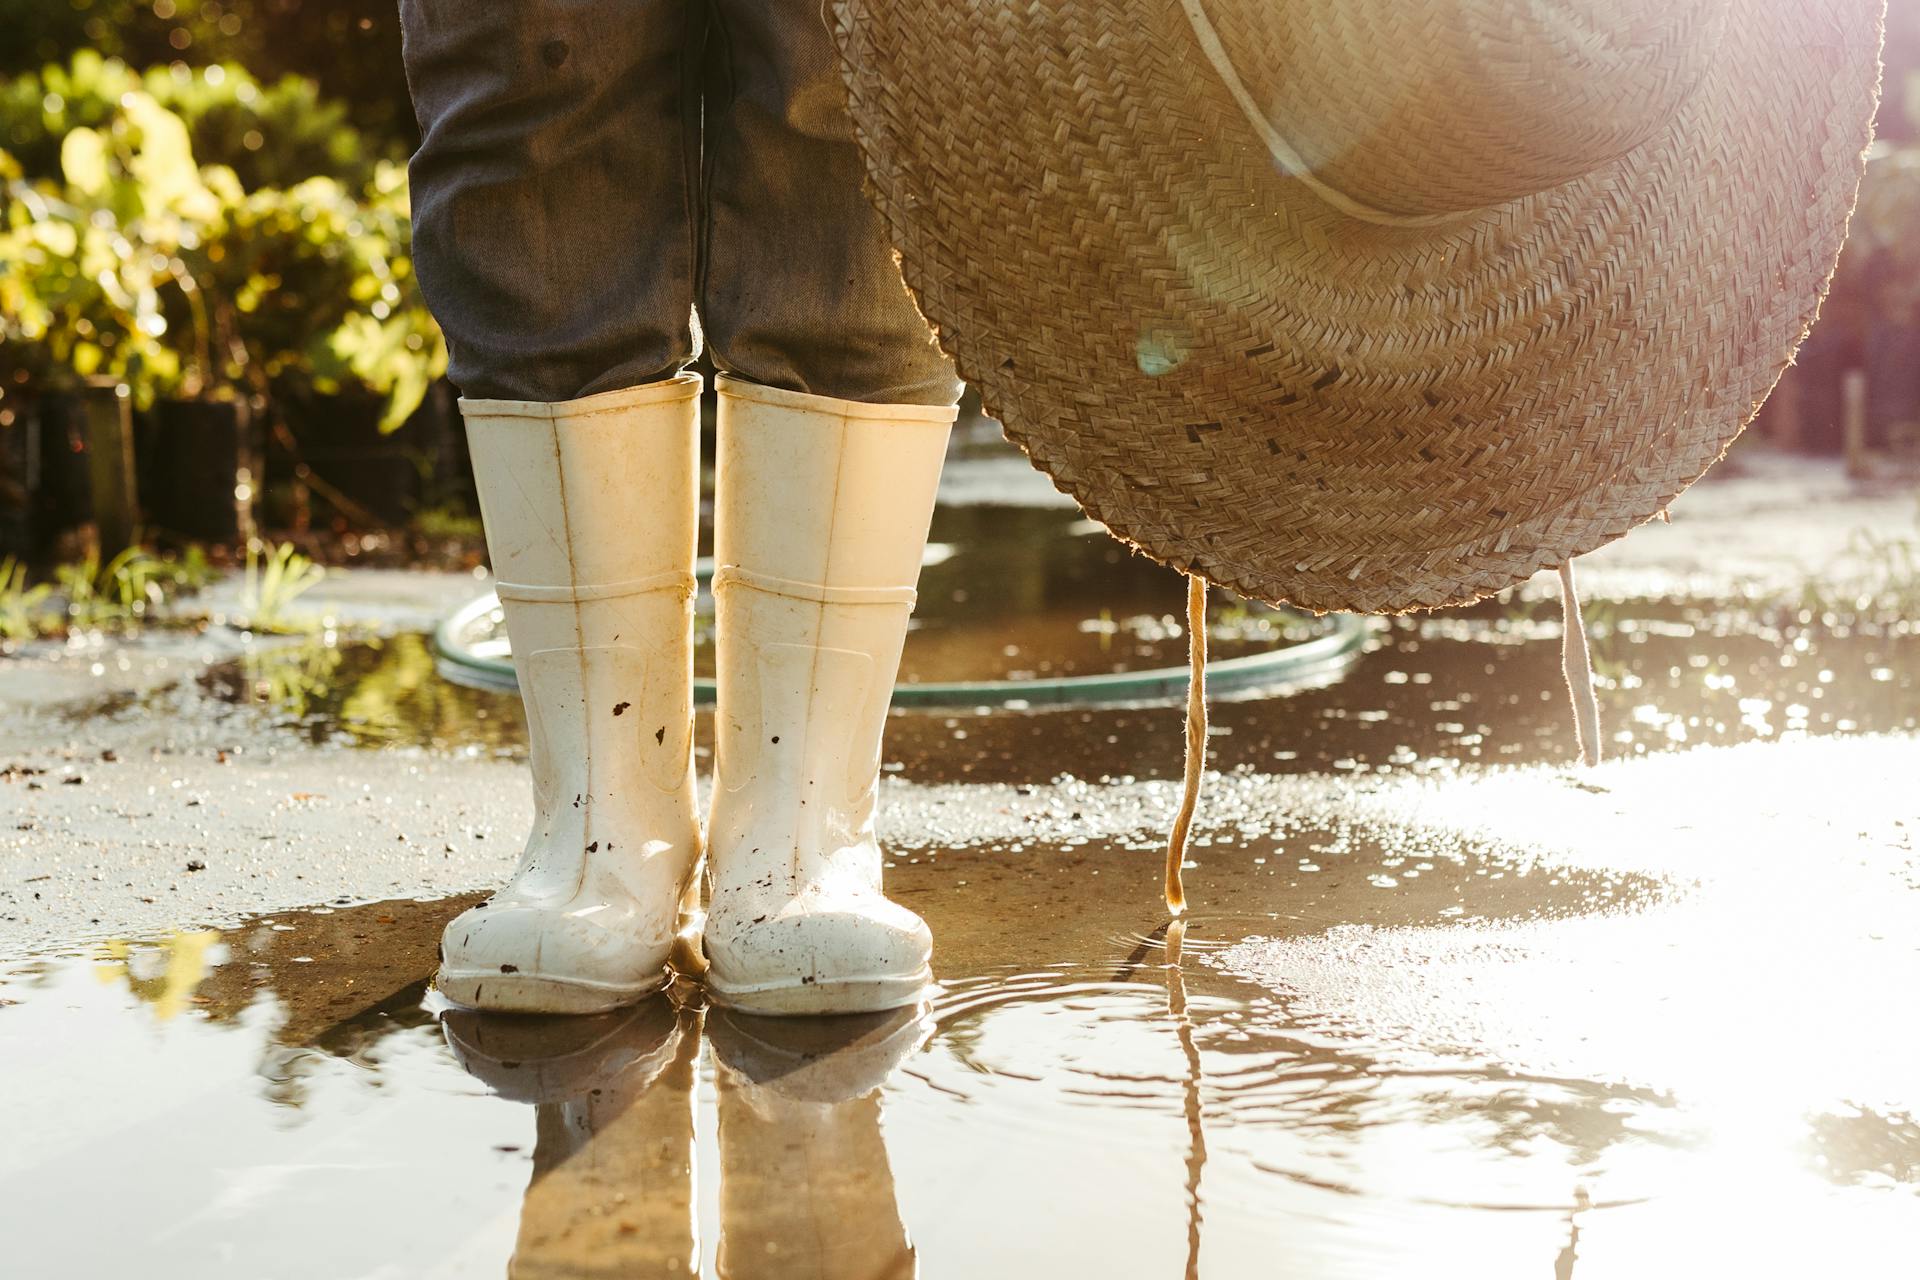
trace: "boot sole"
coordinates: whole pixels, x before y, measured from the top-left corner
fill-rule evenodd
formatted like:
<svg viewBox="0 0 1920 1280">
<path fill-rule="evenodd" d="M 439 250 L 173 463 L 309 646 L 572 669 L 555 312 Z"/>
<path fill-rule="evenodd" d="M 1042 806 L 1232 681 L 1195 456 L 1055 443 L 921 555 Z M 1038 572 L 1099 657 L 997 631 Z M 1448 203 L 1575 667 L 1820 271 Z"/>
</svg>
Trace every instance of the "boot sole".
<svg viewBox="0 0 1920 1280">
<path fill-rule="evenodd" d="M 521 973 L 503 974 L 496 969 L 479 971 L 443 971 L 436 978 L 435 987 L 447 1000 L 462 1007 L 491 1012 L 542 1014 L 586 1014 L 606 1012 L 633 1004 L 664 987 L 669 977 L 664 971 L 656 980 L 638 984 L 615 984 L 575 978 Z"/>
<path fill-rule="evenodd" d="M 796 978 L 756 984 L 731 985 L 709 969 L 705 981 L 706 990 L 715 1004 L 745 1013 L 768 1016 L 810 1016 L 882 1012 L 921 1003 L 933 983 L 930 967 L 913 974 L 856 976 L 829 980 Z"/>
</svg>

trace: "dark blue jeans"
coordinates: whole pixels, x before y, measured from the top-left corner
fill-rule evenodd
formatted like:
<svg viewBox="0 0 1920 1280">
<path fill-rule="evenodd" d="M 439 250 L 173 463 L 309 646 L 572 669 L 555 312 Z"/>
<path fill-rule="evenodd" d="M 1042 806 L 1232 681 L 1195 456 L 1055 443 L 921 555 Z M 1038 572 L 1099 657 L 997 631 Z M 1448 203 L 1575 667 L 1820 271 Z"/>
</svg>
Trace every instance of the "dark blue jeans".
<svg viewBox="0 0 1920 1280">
<path fill-rule="evenodd" d="M 466 397 L 558 401 L 671 377 L 706 346 L 718 368 L 768 386 L 873 403 L 954 404 L 960 385 L 903 285 L 882 227 L 860 191 L 863 173 L 819 0 L 400 0 L 407 72 L 424 140 L 411 165 L 415 265 L 427 300 L 449 339 L 452 379 Z"/>
</svg>

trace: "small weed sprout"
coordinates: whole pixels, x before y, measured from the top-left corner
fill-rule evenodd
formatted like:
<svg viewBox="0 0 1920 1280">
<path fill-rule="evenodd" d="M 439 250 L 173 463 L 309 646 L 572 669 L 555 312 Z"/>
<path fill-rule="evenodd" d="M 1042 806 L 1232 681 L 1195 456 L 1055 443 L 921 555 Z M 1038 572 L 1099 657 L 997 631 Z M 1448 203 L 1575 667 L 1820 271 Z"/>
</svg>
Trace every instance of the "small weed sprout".
<svg viewBox="0 0 1920 1280">
<path fill-rule="evenodd" d="M 178 558 L 170 556 L 161 561 L 161 570 L 168 586 L 182 592 L 197 592 L 209 586 L 215 577 L 215 571 L 209 560 L 203 547 L 196 543 L 189 545 Z"/>
<path fill-rule="evenodd" d="M 106 597 L 116 617 L 129 620 L 146 617 L 149 611 L 166 603 L 166 568 L 164 562 L 138 548 L 128 548 L 117 555 L 100 574 L 100 594 Z"/>
<path fill-rule="evenodd" d="M 1845 549 L 1824 571 L 1807 579 L 1801 591 L 1800 608 L 1813 614 L 1882 611 L 1907 619 L 1920 617 L 1920 536 L 1885 534 L 1858 527 L 1851 532 Z"/>
<path fill-rule="evenodd" d="M 282 633 L 311 629 L 310 625 L 297 624 L 288 614 L 288 609 L 296 599 L 324 579 L 327 571 L 289 543 L 281 543 L 268 548 L 256 540 L 248 545 L 242 605 L 249 630 Z"/>
<path fill-rule="evenodd" d="M 166 601 L 165 563 L 140 548 L 124 549 L 102 568 L 97 553 L 90 553 L 85 560 L 55 568 L 55 576 L 66 599 L 67 624 L 70 631 L 87 632 L 129 627 Z"/>
<path fill-rule="evenodd" d="M 204 550 L 195 544 L 178 556 L 159 557 L 141 548 L 124 549 L 102 568 L 96 553 L 83 560 L 53 568 L 53 582 L 30 585 L 27 565 L 15 556 L 0 558 L 0 642 L 22 642 L 41 637 L 112 630 L 125 631 L 157 618 L 176 595 L 202 590 L 216 575 Z M 61 600 L 47 603 L 57 590 Z"/>
<path fill-rule="evenodd" d="M 96 631 L 107 623 L 115 620 L 108 602 L 101 598 L 97 589 L 100 567 L 97 553 L 90 553 L 84 560 L 55 567 L 55 577 L 66 600 L 67 625 L 70 631 Z"/>
<path fill-rule="evenodd" d="M 49 620 L 39 611 L 52 590 L 51 584 L 28 585 L 26 566 L 13 557 L 9 556 L 0 561 L 0 641 L 15 642 L 31 639 L 47 628 Z"/>
<path fill-rule="evenodd" d="M 1885 604 L 1901 614 L 1910 617 L 1920 610 L 1920 538 L 1883 536 L 1867 529 L 1854 530 L 1849 540 L 1847 554 L 1865 568 L 1867 581 Z"/>
</svg>

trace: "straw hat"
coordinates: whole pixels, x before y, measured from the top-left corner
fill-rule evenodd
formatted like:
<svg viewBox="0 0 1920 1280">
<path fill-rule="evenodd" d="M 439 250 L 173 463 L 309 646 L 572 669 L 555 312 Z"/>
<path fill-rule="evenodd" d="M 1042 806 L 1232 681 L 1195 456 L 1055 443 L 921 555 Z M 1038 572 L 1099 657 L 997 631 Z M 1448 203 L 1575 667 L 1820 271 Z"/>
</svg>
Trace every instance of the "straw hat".
<svg viewBox="0 0 1920 1280">
<path fill-rule="evenodd" d="M 834 0 L 845 76 L 874 191 L 922 309 L 1008 434 L 1092 515 L 1149 555 L 1247 595 L 1321 610 L 1394 611 L 1469 602 L 1595 548 L 1658 513 L 1718 458 L 1759 407 L 1814 319 L 1847 227 L 1877 99 L 1882 0 Z"/>
</svg>

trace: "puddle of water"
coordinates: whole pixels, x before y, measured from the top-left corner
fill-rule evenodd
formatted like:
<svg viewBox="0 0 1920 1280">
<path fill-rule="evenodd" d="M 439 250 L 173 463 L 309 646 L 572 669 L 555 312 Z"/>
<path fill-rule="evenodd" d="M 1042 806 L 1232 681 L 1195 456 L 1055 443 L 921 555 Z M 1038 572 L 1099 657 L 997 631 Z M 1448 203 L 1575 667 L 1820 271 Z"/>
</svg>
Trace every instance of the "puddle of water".
<svg viewBox="0 0 1920 1280">
<path fill-rule="evenodd" d="M 1018 508 L 943 509 L 934 535 L 939 552 L 923 574 L 921 598 L 903 662 L 902 680 L 910 682 L 1036 678 L 1185 666 L 1184 582 L 1065 512 Z M 209 666 L 196 680 L 163 682 L 76 703 L 62 717 L 74 725 L 110 720 L 205 720 L 240 713 L 236 730 L 294 731 L 313 744 L 420 747 L 515 754 L 524 750 L 525 718 L 517 696 L 455 685 L 438 676 L 430 635 L 404 632 L 381 638 L 318 637 L 303 641 L 266 640 Z M 1221 661 L 1328 633 L 1329 623 L 1216 594 L 1211 613 L 1210 648 Z M 696 620 L 696 673 L 710 677 L 713 664 L 711 599 L 703 596 Z"/>
<path fill-rule="evenodd" d="M 1158 922 L 1158 814 L 1135 787 L 1045 783 L 1178 777 L 1178 707 L 896 716 L 887 767 L 918 782 L 976 781 L 952 807 L 998 805 L 990 838 L 927 829 L 896 841 L 888 888 L 935 927 L 942 990 L 925 1017 L 766 1025 L 701 1008 L 695 989 L 605 1019 L 500 1021 L 443 1009 L 427 991 L 439 926 L 472 899 L 351 905 L 0 966 L 0 1271 L 37 1276 L 1004 1276 L 1617 1277 L 1901 1274 L 1920 1235 L 1920 1032 L 1908 1007 L 1920 981 L 1920 822 L 1911 787 L 1920 704 L 1920 632 L 1904 620 L 1677 602 L 1590 608 L 1611 754 L 1662 758 L 1581 775 L 1545 769 L 1571 757 L 1554 610 L 1504 605 L 1394 623 L 1337 688 L 1215 706 L 1212 779 L 1188 885 L 1199 912 L 1178 931 Z M 950 557 L 929 569 L 908 660 L 930 679 L 1180 661 L 1178 579 L 1042 512 L 944 515 Z M 268 649 L 82 714 L 276 740 L 516 753 L 525 735 L 517 700 L 440 682 L 423 636 Z"/>
<path fill-rule="evenodd" d="M 909 682 L 1041 678 L 1185 666 L 1185 578 L 1129 550 L 1075 511 L 970 506 L 940 509 L 931 535 L 939 552 L 923 571 L 914 621 L 903 660 L 903 678 Z M 1209 648 L 1217 661 L 1245 656 L 1326 633 L 1328 623 L 1248 602 L 1216 589 L 1210 602 Z"/>
<path fill-rule="evenodd" d="M 1273 774 L 1328 773 L 1360 778 L 1405 774 L 1452 774 L 1463 765 L 1565 763 L 1576 755 L 1561 668 L 1560 635 L 1555 607 L 1517 608 L 1490 602 L 1455 614 L 1396 619 L 1336 683 L 1275 698 L 1223 699 L 1211 708 L 1210 767 Z M 1920 627 L 1901 619 L 1835 619 L 1784 607 L 1757 611 L 1685 601 L 1637 601 L 1589 608 L 1602 724 L 1608 758 L 1844 734 L 1912 732 L 1920 727 Z M 1023 783 L 1069 774 L 1082 779 L 1178 778 L 1182 769 L 1180 708 L 1072 708 L 1026 715 L 905 715 L 889 726 L 887 749 L 909 778 Z"/>
<path fill-rule="evenodd" d="M 1173 668 L 1185 670 L 1185 579 L 1126 549 L 1098 526 L 1055 509 L 964 507 L 939 510 L 900 670 L 903 683 L 1028 680 Z M 1210 600 L 1209 648 L 1218 661 L 1245 657 L 1332 633 L 1333 621 L 1241 600 L 1221 590 Z M 712 597 L 703 591 L 696 604 L 694 666 L 698 677 L 711 677 L 715 660 Z M 464 642 L 493 658 L 509 652 L 503 614 L 496 610 L 462 633 Z"/>
<path fill-rule="evenodd" d="M 243 658 L 216 665 L 198 679 L 196 693 L 220 706 L 237 706 L 266 719 L 274 729 L 293 729 L 312 743 L 364 746 L 415 746 L 444 751 L 458 748 L 498 754 L 523 753 L 526 736 L 524 711 L 517 695 L 463 688 L 439 677 L 429 635 L 401 632 L 388 637 L 338 644 L 318 641 L 265 647 Z"/>
<path fill-rule="evenodd" d="M 1175 934 L 1152 924 L 1158 855 L 1111 846 L 962 850 L 895 866 L 889 888 L 934 925 L 942 990 L 925 1016 L 773 1024 L 702 1009 L 693 988 L 605 1019 L 493 1019 L 441 1008 L 425 989 L 439 926 L 469 900 L 351 906 L 0 969 L 0 1214 L 19 1274 L 253 1276 L 689 1275 L 728 1276 L 1607 1276 L 1896 1274 L 1920 1228 L 1920 1035 L 1903 999 L 1920 981 L 1920 878 L 1898 798 L 1851 796 L 1861 836 L 1700 830 L 1688 849 L 1640 851 L 1644 871 L 1509 854 L 1412 828 L 1312 833 L 1200 854 L 1189 885 L 1204 909 Z M 1548 821 L 1565 788 L 1544 774 L 1502 801 Z M 1718 805 L 1737 778 L 1701 791 Z"/>
<path fill-rule="evenodd" d="M 1636 601 L 1588 608 L 1606 747 L 1612 757 L 1850 733 L 1911 732 L 1920 727 L 1920 628 L 1903 619 L 1684 601 Z M 1526 764 L 1570 759 L 1572 726 L 1561 681 L 1557 606 L 1491 603 L 1448 615 L 1395 619 L 1337 683 L 1276 698 L 1221 699 L 1214 708 L 1210 760 L 1218 770 L 1373 775 L 1454 771 L 1462 763 Z M 981 528 L 950 528 L 955 554 L 926 570 L 919 627 L 908 639 L 908 676 L 941 680 L 1140 668 L 1184 662 L 1179 579 L 1103 538 L 1077 535 L 1058 513 L 964 509 L 942 518 L 977 522 Z M 69 723 L 116 717 L 184 723 L 237 717 L 235 730 L 296 731 L 312 742 L 520 753 L 525 722 L 516 696 L 458 687 L 437 677 L 428 637 L 405 632 L 379 641 L 272 645 L 214 666 L 198 680 L 75 706 Z M 888 769 L 924 781 L 1044 782 L 1062 773 L 1090 779 L 1179 777 L 1181 709 L 1169 706 L 1073 708 L 1022 713 L 898 712 L 888 736 Z M 1214 653 L 1227 657 L 1298 636 L 1287 616 L 1215 600 Z M 698 748 L 710 748 L 710 718 L 701 715 Z M 1033 582 L 1007 568 L 1025 563 Z"/>
</svg>

